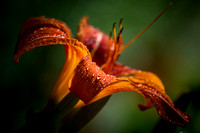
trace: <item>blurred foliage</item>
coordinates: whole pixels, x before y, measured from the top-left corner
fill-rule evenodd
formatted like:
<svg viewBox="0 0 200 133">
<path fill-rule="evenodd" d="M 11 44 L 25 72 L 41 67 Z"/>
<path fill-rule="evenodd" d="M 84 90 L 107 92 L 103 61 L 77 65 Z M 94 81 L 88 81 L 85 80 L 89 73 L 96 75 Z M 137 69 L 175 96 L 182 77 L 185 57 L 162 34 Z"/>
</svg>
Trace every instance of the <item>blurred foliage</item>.
<svg viewBox="0 0 200 133">
<path fill-rule="evenodd" d="M 62 46 L 48 46 L 44 48 L 39 48 L 27 53 L 22 56 L 19 64 L 14 64 L 12 58 L 18 34 L 23 23 L 28 18 L 42 15 L 59 19 L 67 23 L 75 37 L 77 26 L 82 16 L 89 16 L 91 24 L 107 33 L 111 31 L 113 22 L 117 22 L 122 18 L 124 19 L 123 24 L 124 28 L 123 35 L 125 43 L 135 36 L 159 14 L 171 1 L 165 0 L 157 0 L 153 1 L 143 0 L 138 1 L 136 0 L 86 0 L 88 1 L 80 0 L 42 0 L 44 1 L 36 0 L 32 1 L 22 0 L 8 0 L 6 1 L 1 1 L 1 33 L 0 64 L 1 72 L 0 77 L 1 89 L 2 117 L 3 126 L 2 130 L 10 132 L 20 127 L 25 121 L 25 113 L 30 107 L 39 112 L 44 107 L 47 102 L 49 94 L 61 69 L 64 62 L 64 51 Z M 134 68 L 156 73 L 162 80 L 166 87 L 166 91 L 173 100 L 178 99 L 182 94 L 200 90 L 200 51 L 200 44 L 199 40 L 200 30 L 200 0 L 176 0 L 167 12 L 148 30 L 128 48 L 122 54 L 119 61 Z M 137 104 L 144 102 L 143 98 L 139 95 L 135 93 L 125 93 L 114 94 L 103 109 L 91 123 L 80 132 L 103 133 L 113 132 L 117 133 L 126 132 L 151 132 L 157 124 L 159 120 L 155 110 L 151 109 L 144 112 L 139 111 Z M 188 127 L 184 128 L 178 127 L 174 132 L 200 132 L 200 128 L 198 125 L 200 121 L 199 104 L 197 109 L 194 107 L 191 100 L 185 110 L 192 115 L 192 122 Z"/>
</svg>

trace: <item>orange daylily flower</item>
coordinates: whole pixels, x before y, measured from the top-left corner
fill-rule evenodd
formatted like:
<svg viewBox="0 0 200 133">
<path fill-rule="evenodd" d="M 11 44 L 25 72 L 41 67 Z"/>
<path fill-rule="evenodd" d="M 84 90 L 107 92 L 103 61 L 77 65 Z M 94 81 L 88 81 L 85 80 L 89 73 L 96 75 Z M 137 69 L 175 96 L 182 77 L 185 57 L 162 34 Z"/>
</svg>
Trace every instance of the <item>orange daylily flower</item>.
<svg viewBox="0 0 200 133">
<path fill-rule="evenodd" d="M 165 92 L 163 84 L 155 74 L 148 72 L 144 72 L 140 70 L 136 70 L 118 63 L 116 61 L 119 55 L 129 45 L 124 45 L 122 38 L 122 32 L 123 28 L 120 22 L 120 31 L 117 37 L 115 29 L 113 26 L 114 38 L 112 38 L 90 25 L 86 16 L 80 22 L 77 35 L 77 39 L 72 38 L 70 30 L 64 22 L 55 19 L 43 17 L 41 17 L 31 18 L 25 22 L 21 30 L 14 55 L 14 60 L 17 64 L 19 61 L 19 57 L 24 53 L 37 47 L 42 46 L 58 44 L 64 45 L 66 56 L 65 63 L 58 79 L 52 91 L 50 98 L 50 104 L 57 104 L 70 92 L 77 96 L 80 100 L 75 107 L 79 107 L 84 106 L 117 92 L 126 91 L 135 91 L 141 94 L 146 99 L 146 105 L 139 105 L 140 109 L 144 110 L 151 107 L 155 107 L 160 117 L 173 123 L 185 126 L 190 122 L 190 116 L 176 108 Z"/>
</svg>

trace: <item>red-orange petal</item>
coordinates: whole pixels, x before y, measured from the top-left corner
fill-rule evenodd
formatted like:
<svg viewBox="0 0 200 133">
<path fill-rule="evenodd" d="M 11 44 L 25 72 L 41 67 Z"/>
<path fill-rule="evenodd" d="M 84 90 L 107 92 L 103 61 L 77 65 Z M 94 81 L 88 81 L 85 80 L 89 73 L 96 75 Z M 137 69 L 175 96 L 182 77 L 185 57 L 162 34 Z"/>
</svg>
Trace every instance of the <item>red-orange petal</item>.
<svg viewBox="0 0 200 133">
<path fill-rule="evenodd" d="M 89 101 L 101 91 L 110 83 L 115 79 L 115 76 L 109 75 L 103 72 L 100 67 L 97 66 L 96 63 L 92 62 L 90 58 L 87 56 L 85 56 L 81 62 L 78 65 L 75 70 L 75 75 L 74 75 L 70 89 L 71 93 L 75 94 L 75 95 L 87 104 Z"/>
<path fill-rule="evenodd" d="M 77 36 L 76 38 L 80 41 L 85 45 L 86 45 L 90 52 L 94 50 L 93 61 L 97 63 L 98 66 L 102 66 L 108 59 L 109 58 L 109 54 L 107 54 L 111 51 L 114 51 L 114 49 L 112 45 L 109 44 L 111 44 L 109 36 L 102 32 L 98 29 L 94 27 L 88 23 L 88 19 L 87 17 L 83 17 L 80 22 L 78 27 Z"/>
<path fill-rule="evenodd" d="M 126 76 L 134 76 L 138 78 L 145 79 L 143 80 L 148 80 L 152 82 L 153 82 L 159 86 L 160 89 L 161 87 L 160 91 L 164 91 L 164 86 L 158 76 L 153 73 L 149 72 L 141 71 L 142 70 L 133 69 L 127 66 L 123 65 L 119 63 L 115 63 L 115 64 L 111 72 L 109 73 L 112 75 L 117 76 L 115 77 Z"/>
<path fill-rule="evenodd" d="M 182 126 L 186 126 L 189 124 L 190 120 L 190 115 L 181 111 L 175 107 L 173 103 L 170 98 L 169 98 L 165 92 L 164 87 L 162 83 L 158 77 L 154 74 L 149 72 L 145 72 L 138 70 L 132 69 L 123 65 L 119 64 L 116 64 L 112 72 L 112 74 L 113 74 L 118 77 L 107 84 L 102 90 L 96 89 L 99 90 L 94 92 L 96 93 L 91 93 L 89 92 L 93 89 L 87 82 L 87 81 L 91 83 L 91 80 L 87 80 L 87 78 L 83 77 L 86 73 L 81 76 L 77 73 L 78 76 L 82 77 L 81 86 L 77 87 L 75 83 L 74 85 L 76 89 L 76 94 L 80 93 L 79 94 L 79 98 L 84 101 L 84 102 L 89 104 L 114 93 L 120 92 L 123 91 L 135 91 L 139 93 L 144 97 L 146 101 L 146 105 L 141 105 L 139 106 L 142 111 L 151 107 L 155 107 L 155 108 L 160 116 L 162 118 L 171 122 Z M 83 106 L 83 103 L 79 102 L 76 107 L 78 107 Z M 88 100 L 87 98 L 89 94 L 93 98 Z M 80 72 L 87 68 L 80 68 Z M 93 77 L 89 78 L 93 80 Z M 126 76 L 124 77 L 119 77 L 120 76 Z M 81 89 L 84 88 L 83 92 Z M 81 92 L 78 91 L 80 90 Z"/>
<path fill-rule="evenodd" d="M 182 125 L 186 125 L 188 124 L 190 120 L 190 116 L 186 113 L 184 113 L 174 107 L 174 105 L 168 96 L 166 95 L 163 84 L 162 83 L 158 77 L 154 74 L 149 72 L 145 72 L 128 67 L 118 63 L 116 63 L 111 73 L 112 74 L 118 77 L 121 76 L 135 76 L 135 78 L 146 80 L 147 83 L 140 84 L 143 89 L 141 89 L 139 93 L 141 93 L 145 98 L 146 96 L 146 105 L 143 105 L 139 104 L 139 108 L 142 110 L 145 110 L 153 106 L 158 110 L 159 115 L 165 119 L 170 120 L 170 118 L 173 118 L 177 121 L 174 123 L 178 123 Z M 155 96 L 159 94 L 159 97 L 157 97 Z M 163 105 L 161 106 L 159 108 L 159 105 Z M 152 91 L 147 91 L 147 90 L 151 90 Z M 151 100 L 154 99 L 155 101 Z M 154 88 L 154 92 L 153 90 Z"/>
<path fill-rule="evenodd" d="M 19 61 L 20 56 L 24 53 L 33 49 L 37 47 L 49 45 L 56 44 L 66 44 L 66 37 L 65 33 L 59 30 L 60 29 L 51 28 L 43 27 L 45 28 L 40 28 L 36 30 L 32 33 L 25 35 L 18 41 L 15 53 L 13 58 L 15 62 L 16 63 L 20 62 Z"/>
<path fill-rule="evenodd" d="M 40 17 L 36 17 L 38 18 L 32 18 L 26 21 L 22 27 L 15 50 L 14 56 L 13 58 L 16 64 L 17 62 L 18 64 L 20 56 L 24 53 L 36 47 L 48 45 L 57 44 L 66 44 L 66 39 L 71 37 L 70 29 L 68 28 L 66 24 L 58 20 L 50 18 Z"/>
<path fill-rule="evenodd" d="M 146 80 L 141 78 L 137 78 L 137 76 L 135 77 L 124 77 L 118 78 L 112 82 L 106 87 L 97 95 L 89 102 L 91 103 L 111 94 L 123 91 L 135 91 L 141 94 L 145 99 L 147 103 L 147 105 L 143 107 L 155 107 L 160 117 L 171 122 L 182 126 L 186 126 L 189 124 L 190 120 L 190 115 L 187 115 L 189 114 L 183 112 L 176 108 L 170 99 L 162 89 L 155 83 L 149 80 Z"/>
<path fill-rule="evenodd" d="M 64 65 L 60 74 L 55 84 L 53 89 L 52 90 L 50 98 L 51 103 L 56 104 L 60 102 L 64 97 L 68 92 L 69 94 L 69 89 L 71 86 L 72 79 L 74 75 L 74 71 L 81 60 L 86 56 L 87 56 L 87 58 L 91 60 L 91 58 L 90 54 L 85 45 L 82 44 L 82 43 L 75 39 L 67 39 L 68 42 L 65 46 L 64 44 L 66 52 L 66 57 Z"/>
<path fill-rule="evenodd" d="M 112 75 L 114 75 L 118 77 L 122 76 L 129 75 L 134 71 L 136 70 L 134 69 L 133 69 L 127 66 L 123 65 L 119 63 L 115 63 L 114 67 L 113 68 L 110 73 Z"/>
<path fill-rule="evenodd" d="M 69 93 L 69 87 L 70 89 L 72 79 L 74 75 L 74 71 L 77 66 L 82 59 L 86 56 L 91 60 L 91 57 L 89 52 L 85 45 L 83 45 L 80 41 L 71 38 L 71 34 L 69 29 L 66 24 L 61 21 L 55 19 L 42 17 L 38 17 L 36 18 L 32 18 L 26 21 L 23 26 L 19 35 L 18 41 L 16 47 L 15 53 L 13 58 L 16 64 L 17 62 L 18 64 L 20 56 L 24 53 L 33 49 L 37 47 L 49 45 L 52 45 L 61 44 L 65 46 L 66 56 L 65 64 L 64 65 L 61 73 L 52 91 L 50 98 L 50 103 L 56 104 L 60 102 L 67 93 Z"/>
<path fill-rule="evenodd" d="M 41 17 L 34 17 L 27 20 L 25 22 L 22 27 L 20 32 L 19 37 L 23 37 L 22 36 L 30 33 L 35 31 L 36 30 L 40 28 L 46 27 L 58 29 L 64 32 L 68 38 L 71 38 L 71 32 L 67 25 L 63 22 L 57 19 L 51 18 L 47 18 L 43 16 L 39 16 Z"/>
</svg>

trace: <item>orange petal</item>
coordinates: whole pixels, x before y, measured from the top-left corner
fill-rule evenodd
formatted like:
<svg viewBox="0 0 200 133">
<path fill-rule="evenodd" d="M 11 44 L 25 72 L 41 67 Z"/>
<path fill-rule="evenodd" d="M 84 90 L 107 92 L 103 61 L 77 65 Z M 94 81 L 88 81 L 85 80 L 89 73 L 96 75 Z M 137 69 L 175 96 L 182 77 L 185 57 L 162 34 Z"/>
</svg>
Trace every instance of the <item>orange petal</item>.
<svg viewBox="0 0 200 133">
<path fill-rule="evenodd" d="M 190 120 L 190 116 L 187 114 L 182 112 L 174 107 L 174 105 L 170 99 L 166 94 L 162 83 L 158 77 L 154 74 L 149 72 L 144 72 L 140 70 L 133 69 L 131 68 L 118 63 L 116 63 L 111 73 L 112 74 L 118 77 L 123 76 L 131 76 L 129 77 L 124 77 L 120 78 L 120 80 L 124 80 L 125 79 L 124 83 L 120 83 L 120 84 L 124 84 L 127 82 L 132 85 L 127 85 L 126 89 L 119 88 L 121 87 L 119 86 L 115 86 L 119 89 L 115 89 L 111 87 L 106 88 L 102 94 L 99 94 L 99 98 L 110 93 L 110 94 L 121 91 L 136 91 L 145 97 L 146 101 L 146 105 L 143 105 L 139 104 L 139 108 L 142 110 L 145 110 L 153 106 L 154 107 L 156 108 L 160 116 L 165 119 L 181 125 L 186 125 L 188 124 Z M 98 96 L 95 97 L 98 99 Z M 122 81 L 121 81 L 119 82 L 124 82 Z M 123 87 L 123 85 L 120 86 Z M 95 100 L 95 99 L 96 98 L 92 99 Z"/>
<path fill-rule="evenodd" d="M 146 72 L 139 70 L 133 69 L 127 66 L 123 65 L 119 63 L 116 63 L 113 68 L 111 72 L 109 73 L 112 75 L 117 76 L 115 77 L 126 76 L 136 76 L 137 78 L 141 78 L 145 80 L 151 80 L 149 81 L 153 82 L 159 86 L 160 90 L 160 91 L 164 91 L 164 87 L 160 79 L 154 74 L 150 72 Z"/>
<path fill-rule="evenodd" d="M 170 99 L 166 94 L 164 90 L 152 80 L 141 78 L 141 75 L 138 76 L 137 78 L 137 74 L 135 77 L 121 77 L 116 79 L 112 82 L 97 95 L 89 102 L 91 103 L 106 96 L 110 95 L 117 92 L 126 91 L 135 91 L 141 94 L 145 99 L 147 103 L 147 105 L 142 107 L 145 107 L 143 108 L 155 107 L 160 117 L 173 123 L 178 124 L 182 126 L 186 126 L 190 121 L 190 115 L 189 115 L 186 113 L 184 113 L 174 107 L 174 105 Z"/>
<path fill-rule="evenodd" d="M 112 76 L 105 73 L 104 72 L 101 68 L 96 65 L 96 63 L 92 62 L 90 58 L 87 57 L 89 56 L 85 56 L 81 62 L 80 62 L 75 70 L 75 74 L 72 81 L 70 89 L 71 93 L 75 94 L 75 95 L 87 104 L 91 99 L 106 87 L 109 83 L 115 79 L 115 76 Z"/>
<path fill-rule="evenodd" d="M 42 17 L 38 17 L 36 18 L 32 18 L 26 21 L 22 27 L 15 50 L 14 56 L 13 58 L 16 64 L 17 63 L 19 62 L 19 57 L 24 53 L 36 47 L 48 45 L 57 44 L 66 44 L 66 38 L 71 38 L 71 36 L 70 29 L 62 22 L 58 20 L 49 18 Z"/>
<path fill-rule="evenodd" d="M 66 58 L 64 66 L 58 79 L 52 91 L 50 98 L 50 103 L 56 104 L 61 101 L 64 96 L 69 92 L 69 88 L 71 84 L 71 78 L 72 80 L 74 70 L 80 61 L 81 61 L 87 54 L 91 61 L 91 57 L 90 54 L 85 45 L 84 45 L 76 39 L 72 39 L 71 36 L 70 29 L 62 22 L 58 20 L 49 18 L 42 17 L 38 17 L 36 18 L 32 18 L 26 21 L 23 26 L 21 30 L 17 44 L 16 49 L 14 56 L 14 60 L 17 64 L 19 61 L 20 55 L 28 51 L 40 46 L 53 45 L 57 44 L 61 44 L 65 46 L 66 54 Z"/>
</svg>

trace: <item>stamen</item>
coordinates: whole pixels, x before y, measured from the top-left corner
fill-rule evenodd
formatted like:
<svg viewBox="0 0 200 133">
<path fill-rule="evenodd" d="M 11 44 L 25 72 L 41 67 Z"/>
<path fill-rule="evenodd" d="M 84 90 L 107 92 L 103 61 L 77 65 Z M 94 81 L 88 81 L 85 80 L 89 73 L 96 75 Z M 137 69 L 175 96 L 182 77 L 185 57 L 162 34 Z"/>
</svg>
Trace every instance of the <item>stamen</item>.
<svg viewBox="0 0 200 133">
<path fill-rule="evenodd" d="M 120 27 L 120 31 L 117 38 L 117 44 L 119 44 L 119 41 L 122 37 L 122 32 L 124 28 L 122 27 Z"/>
<path fill-rule="evenodd" d="M 120 32 L 119 32 L 117 37 L 116 35 L 116 31 L 115 27 L 116 23 L 113 24 L 113 30 L 114 36 L 114 40 L 112 40 L 112 32 L 110 32 L 110 47 L 113 47 L 114 48 L 112 52 L 112 50 L 109 51 L 108 59 L 105 64 L 104 63 L 101 67 L 104 71 L 104 72 L 108 73 L 112 70 L 114 63 L 117 59 L 119 54 L 121 53 L 119 52 L 122 44 L 121 41 L 122 43 L 122 33 L 123 29 L 122 24 L 122 19 L 120 19 L 120 25 L 119 23 Z"/>
<path fill-rule="evenodd" d="M 148 27 L 146 27 L 138 34 L 131 40 L 125 45 L 121 48 L 120 53 L 132 43 L 139 37 L 149 28 L 150 28 L 151 25 L 157 21 L 155 20 L 159 20 L 157 19 L 161 17 L 160 16 L 172 5 L 172 1 L 158 16 L 148 25 L 146 26 Z"/>
<path fill-rule="evenodd" d="M 123 27 L 122 24 L 123 18 L 121 18 L 119 24 L 120 31 Z"/>
<path fill-rule="evenodd" d="M 112 31 L 111 30 L 109 37 L 109 41 L 112 37 Z"/>
<path fill-rule="evenodd" d="M 116 31 L 115 27 L 116 23 L 113 23 L 113 29 L 114 37 L 114 41 L 116 41 L 117 36 L 116 35 Z"/>
</svg>

